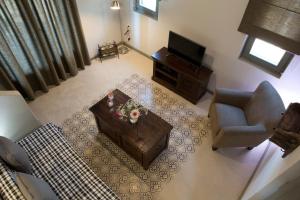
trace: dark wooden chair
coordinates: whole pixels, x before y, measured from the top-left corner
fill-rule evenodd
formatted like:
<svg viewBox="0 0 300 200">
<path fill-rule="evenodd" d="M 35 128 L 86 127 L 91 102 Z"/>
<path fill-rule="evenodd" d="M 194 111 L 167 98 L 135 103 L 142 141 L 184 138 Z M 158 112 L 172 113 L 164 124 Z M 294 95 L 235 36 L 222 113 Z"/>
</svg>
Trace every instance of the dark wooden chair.
<svg viewBox="0 0 300 200">
<path fill-rule="evenodd" d="M 284 153 L 282 157 L 284 158 L 298 147 L 300 143 L 300 104 L 298 103 L 294 103 L 290 104 L 287 110 L 284 114 L 278 126 L 278 128 L 276 128 L 275 133 L 270 139 L 270 141 L 271 141 L 279 146 L 283 149 Z"/>
</svg>

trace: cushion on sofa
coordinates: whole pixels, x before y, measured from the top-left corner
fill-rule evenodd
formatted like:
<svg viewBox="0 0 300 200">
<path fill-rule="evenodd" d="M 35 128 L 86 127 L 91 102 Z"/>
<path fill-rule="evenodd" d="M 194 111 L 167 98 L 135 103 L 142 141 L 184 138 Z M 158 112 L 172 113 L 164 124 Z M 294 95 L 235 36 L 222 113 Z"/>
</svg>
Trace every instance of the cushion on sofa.
<svg viewBox="0 0 300 200">
<path fill-rule="evenodd" d="M 25 198 L 19 189 L 12 177 L 13 173 L 5 163 L 0 158 L 0 193 L 3 199 L 4 200 L 10 200 L 14 199 L 21 200 L 25 200 Z"/>
<path fill-rule="evenodd" d="M 2 136 L 0 136 L 0 157 L 11 167 L 17 171 L 23 172 L 26 173 L 31 173 L 32 171 L 32 166 L 31 166 L 29 158 L 24 149 L 19 145 L 10 140 L 9 139 Z"/>
<path fill-rule="evenodd" d="M 16 175 L 16 182 L 20 190 L 24 196 L 27 200 L 36 200 L 34 199 L 41 200 L 58 200 L 57 196 L 56 195 L 48 184 L 44 181 L 31 175 L 17 172 Z"/>
<path fill-rule="evenodd" d="M 33 175 L 37 177 L 42 177 L 51 187 L 59 199 L 73 199 L 106 200 L 115 200 L 119 199 L 117 195 L 99 178 L 79 156 L 63 136 L 63 132 L 61 128 L 51 123 L 49 123 L 39 128 L 18 142 L 27 153 L 30 158 L 33 168 Z"/>
</svg>

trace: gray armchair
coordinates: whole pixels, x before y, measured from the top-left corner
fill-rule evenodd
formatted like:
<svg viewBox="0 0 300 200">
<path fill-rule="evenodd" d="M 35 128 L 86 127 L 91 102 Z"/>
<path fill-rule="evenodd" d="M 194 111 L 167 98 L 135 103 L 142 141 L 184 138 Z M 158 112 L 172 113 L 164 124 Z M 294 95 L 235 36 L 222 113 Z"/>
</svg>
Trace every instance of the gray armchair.
<svg viewBox="0 0 300 200">
<path fill-rule="evenodd" d="M 212 149 L 216 150 L 223 147 L 246 147 L 250 150 L 267 139 L 273 134 L 273 130 L 277 125 L 285 108 L 280 96 L 270 83 L 264 80 L 257 88 L 254 92 L 244 92 L 228 89 L 216 89 L 209 111 L 209 116 L 211 119 L 213 135 L 213 142 Z"/>
</svg>

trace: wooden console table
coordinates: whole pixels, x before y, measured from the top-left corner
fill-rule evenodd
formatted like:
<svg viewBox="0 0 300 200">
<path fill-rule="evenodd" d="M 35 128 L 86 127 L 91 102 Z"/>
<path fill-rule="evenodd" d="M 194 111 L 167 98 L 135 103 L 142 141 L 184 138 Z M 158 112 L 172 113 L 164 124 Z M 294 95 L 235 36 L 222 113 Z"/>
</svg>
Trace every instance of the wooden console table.
<svg viewBox="0 0 300 200">
<path fill-rule="evenodd" d="M 195 104 L 197 103 L 200 98 L 204 95 L 207 90 L 207 86 L 212 72 L 213 71 L 203 66 L 199 67 L 184 59 L 168 51 L 167 47 L 164 47 L 152 55 L 152 58 L 154 62 L 153 67 L 153 73 L 152 80 L 153 80 L 161 84 Z"/>
</svg>

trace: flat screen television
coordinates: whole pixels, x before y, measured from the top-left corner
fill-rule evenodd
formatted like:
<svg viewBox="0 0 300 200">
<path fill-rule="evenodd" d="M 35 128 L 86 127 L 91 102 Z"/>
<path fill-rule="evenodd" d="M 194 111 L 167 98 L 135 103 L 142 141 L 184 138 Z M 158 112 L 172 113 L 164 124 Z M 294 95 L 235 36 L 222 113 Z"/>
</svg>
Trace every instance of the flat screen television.
<svg viewBox="0 0 300 200">
<path fill-rule="evenodd" d="M 206 48 L 203 46 L 197 43 L 178 34 L 171 31 L 170 31 L 169 35 L 168 48 L 169 51 L 183 58 L 188 60 L 194 64 L 198 66 L 201 66 L 203 58 Z"/>
</svg>

